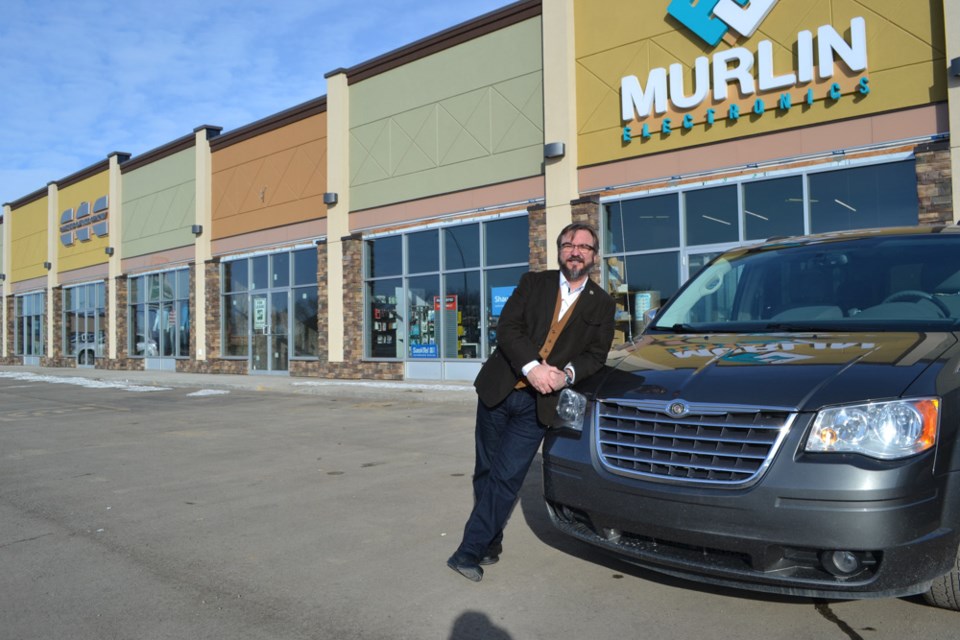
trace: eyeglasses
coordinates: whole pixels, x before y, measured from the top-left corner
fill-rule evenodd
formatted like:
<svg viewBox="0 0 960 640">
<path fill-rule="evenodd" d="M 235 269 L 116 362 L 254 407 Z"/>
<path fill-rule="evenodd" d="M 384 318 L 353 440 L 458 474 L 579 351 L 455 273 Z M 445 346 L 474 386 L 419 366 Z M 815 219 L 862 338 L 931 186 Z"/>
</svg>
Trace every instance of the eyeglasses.
<svg viewBox="0 0 960 640">
<path fill-rule="evenodd" d="M 594 252 L 597 250 L 592 245 L 584 244 L 577 244 L 565 242 L 560 245 L 561 250 L 569 252 L 576 248 L 582 253 L 587 253 Z"/>
</svg>

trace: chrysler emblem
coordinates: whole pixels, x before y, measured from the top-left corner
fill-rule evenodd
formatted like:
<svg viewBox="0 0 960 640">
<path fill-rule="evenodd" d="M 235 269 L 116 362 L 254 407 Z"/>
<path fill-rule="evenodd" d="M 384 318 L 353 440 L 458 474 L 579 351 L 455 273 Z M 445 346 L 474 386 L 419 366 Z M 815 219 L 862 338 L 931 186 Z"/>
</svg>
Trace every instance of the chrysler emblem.
<svg viewBox="0 0 960 640">
<path fill-rule="evenodd" d="M 686 402 L 682 401 L 676 401 L 671 403 L 668 407 L 668 411 L 671 416 L 678 417 L 682 417 L 686 415 L 689 411 L 689 407 Z"/>
</svg>

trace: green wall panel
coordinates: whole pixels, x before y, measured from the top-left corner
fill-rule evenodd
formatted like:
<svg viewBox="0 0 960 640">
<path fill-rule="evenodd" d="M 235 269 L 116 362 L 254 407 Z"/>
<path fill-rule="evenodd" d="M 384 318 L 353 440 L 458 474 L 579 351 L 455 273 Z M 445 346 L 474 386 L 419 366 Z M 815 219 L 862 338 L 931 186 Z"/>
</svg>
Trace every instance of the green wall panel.
<svg viewBox="0 0 960 640">
<path fill-rule="evenodd" d="M 194 148 L 190 148 L 123 175 L 123 204 L 122 253 L 124 257 L 133 257 L 190 245 L 195 241 L 190 229 L 195 222 L 196 161 Z"/>
<path fill-rule="evenodd" d="M 358 210 L 538 175 L 542 172 L 543 116 L 542 48 L 539 17 L 462 44 L 353 85 L 350 90 L 350 163 L 351 209 Z"/>
</svg>

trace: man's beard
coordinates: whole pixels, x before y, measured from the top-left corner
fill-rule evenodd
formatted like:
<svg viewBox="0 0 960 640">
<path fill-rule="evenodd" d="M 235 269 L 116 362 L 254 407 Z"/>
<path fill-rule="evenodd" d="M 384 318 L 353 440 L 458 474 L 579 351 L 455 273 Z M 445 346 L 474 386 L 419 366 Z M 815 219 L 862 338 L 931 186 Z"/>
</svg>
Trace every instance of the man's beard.
<svg viewBox="0 0 960 640">
<path fill-rule="evenodd" d="M 559 266 L 562 274 L 563 274 L 567 281 L 576 281 L 588 273 L 593 264 L 587 265 L 585 261 L 578 262 L 579 264 L 574 261 L 574 265 L 570 266 L 564 261 L 559 261 Z"/>
</svg>

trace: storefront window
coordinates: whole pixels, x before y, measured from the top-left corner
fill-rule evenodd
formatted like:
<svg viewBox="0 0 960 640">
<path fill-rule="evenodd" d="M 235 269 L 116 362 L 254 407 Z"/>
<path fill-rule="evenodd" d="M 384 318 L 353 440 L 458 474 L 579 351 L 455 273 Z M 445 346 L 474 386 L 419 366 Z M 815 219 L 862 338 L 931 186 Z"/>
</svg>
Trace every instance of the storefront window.
<svg viewBox="0 0 960 640">
<path fill-rule="evenodd" d="M 369 346 L 368 353 L 374 358 L 400 358 L 404 356 L 403 337 L 406 333 L 401 306 L 403 294 L 402 278 L 387 278 L 367 283 L 366 296 L 370 312 L 367 321 L 369 329 Z"/>
<path fill-rule="evenodd" d="M 305 249 L 292 253 L 293 265 L 293 287 L 291 293 L 294 303 L 294 357 L 316 357 L 318 353 L 318 301 L 317 272 L 318 268 L 317 253 L 316 249 Z M 290 254 L 275 254 L 275 275 L 279 266 L 289 259 Z M 277 277 L 277 281 L 282 281 L 283 277 Z"/>
<path fill-rule="evenodd" d="M 484 223 L 485 239 L 485 266 L 505 265 L 521 263 L 528 264 L 529 260 L 529 224 L 527 216 L 502 219 Z"/>
<path fill-rule="evenodd" d="M 516 287 L 521 277 L 529 269 L 525 267 L 512 267 L 488 270 L 485 274 L 486 284 L 485 288 L 486 298 L 486 326 L 488 347 L 491 352 L 497 344 L 497 328 L 504 304 Z"/>
<path fill-rule="evenodd" d="M 815 233 L 833 231 L 875 227 L 906 226 L 916 225 L 918 221 L 918 206 L 915 161 L 911 161 L 862 167 L 829 172 L 810 174 L 810 184 L 811 231 Z"/>
<path fill-rule="evenodd" d="M 15 314 L 14 351 L 17 356 L 45 356 L 45 292 L 40 292 L 26 294 L 15 296 Z"/>
<path fill-rule="evenodd" d="M 439 268 L 439 257 L 438 230 L 431 230 L 422 232 L 407 234 L 407 273 L 437 272 Z"/>
<path fill-rule="evenodd" d="M 605 205 L 606 216 L 604 228 L 605 248 L 605 255 L 680 246 L 679 225 L 679 200 L 677 194 L 665 195 L 618 201 Z"/>
<path fill-rule="evenodd" d="M 88 284 L 66 287 L 63 291 L 63 310 L 62 327 L 63 352 L 67 356 L 76 358 L 79 365 L 94 365 L 96 357 L 103 357 L 106 337 L 105 312 L 105 294 L 103 281 Z"/>
<path fill-rule="evenodd" d="M 249 296 L 244 294 L 236 294 L 234 295 L 224 296 L 223 304 L 224 314 L 224 328 L 223 355 L 227 357 L 249 357 Z"/>
<path fill-rule="evenodd" d="M 318 354 L 318 263 L 316 247 L 305 248 L 224 260 L 222 264 L 222 306 L 223 312 L 222 351 L 225 358 L 249 358 L 252 372 L 280 372 L 288 370 L 290 358 L 316 358 Z"/>
<path fill-rule="evenodd" d="M 686 244 L 690 246 L 737 242 L 739 238 L 738 206 L 736 185 L 688 191 L 684 193 L 686 232 Z"/>
<path fill-rule="evenodd" d="M 761 240 L 773 237 L 800 235 L 804 234 L 803 191 L 803 179 L 800 175 L 782 178 L 744 183 L 744 214 L 745 236 L 746 240 Z"/>
<path fill-rule="evenodd" d="M 483 359 L 496 344 L 496 327 L 502 303 L 496 296 L 508 296 L 528 267 L 529 256 L 527 216 L 515 216 L 371 239 L 366 244 L 366 354 L 372 358 L 442 359 Z"/>
<path fill-rule="evenodd" d="M 618 298 L 618 319 L 638 326 L 645 304 L 663 302 L 675 293 L 682 281 L 727 247 L 773 237 L 872 227 L 918 224 L 917 186 L 913 159 L 757 180 L 605 202 L 603 221 L 603 277 L 608 290 Z M 681 197 L 684 216 L 681 226 Z"/>
<path fill-rule="evenodd" d="M 189 358 L 191 341 L 189 295 L 189 267 L 129 278 L 128 301 L 129 353 L 134 357 L 170 357 Z"/>
</svg>

